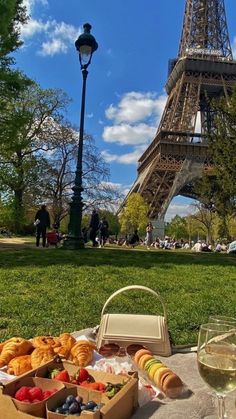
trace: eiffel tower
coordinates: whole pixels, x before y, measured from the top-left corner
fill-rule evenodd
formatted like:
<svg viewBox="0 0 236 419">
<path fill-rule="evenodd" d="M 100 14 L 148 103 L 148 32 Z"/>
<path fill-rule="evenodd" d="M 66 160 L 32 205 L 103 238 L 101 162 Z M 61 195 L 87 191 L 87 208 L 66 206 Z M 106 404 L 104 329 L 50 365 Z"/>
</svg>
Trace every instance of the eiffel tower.
<svg viewBox="0 0 236 419">
<path fill-rule="evenodd" d="M 129 194 L 133 192 L 139 192 L 149 205 L 149 218 L 157 229 L 157 235 L 164 236 L 164 217 L 172 198 L 178 195 L 199 199 L 194 190 L 193 186 L 196 179 L 202 176 L 203 170 L 210 170 L 211 166 L 208 156 L 207 134 L 212 129 L 214 122 L 214 113 L 211 107 L 209 99 L 230 95 L 232 88 L 236 83 L 236 63 L 233 59 L 227 25 L 224 0 L 186 0 L 185 11 L 181 39 L 177 58 L 169 61 L 169 73 L 166 88 L 168 96 L 165 108 L 155 136 L 153 140 L 139 160 L 138 171 L 138 176 Z"/>
</svg>

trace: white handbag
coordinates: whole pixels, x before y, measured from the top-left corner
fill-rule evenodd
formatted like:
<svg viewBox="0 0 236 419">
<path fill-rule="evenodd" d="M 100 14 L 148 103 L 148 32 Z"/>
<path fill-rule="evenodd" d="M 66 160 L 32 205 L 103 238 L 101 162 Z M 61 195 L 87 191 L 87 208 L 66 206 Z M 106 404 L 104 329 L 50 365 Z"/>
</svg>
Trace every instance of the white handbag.
<svg viewBox="0 0 236 419">
<path fill-rule="evenodd" d="M 132 285 L 119 289 L 110 296 L 105 303 L 102 310 L 100 326 L 98 332 L 96 342 L 98 350 L 104 345 L 110 343 L 115 343 L 122 347 L 126 347 L 132 344 L 140 344 L 150 349 L 153 354 L 165 356 L 171 356 L 171 348 L 167 324 L 167 317 L 165 305 L 162 299 L 158 293 L 148 287 L 137 285 Z M 149 292 L 155 296 L 161 303 L 164 315 L 149 315 L 127 314 L 104 314 L 106 308 L 114 297 L 128 290 L 137 290 L 137 289 Z"/>
</svg>

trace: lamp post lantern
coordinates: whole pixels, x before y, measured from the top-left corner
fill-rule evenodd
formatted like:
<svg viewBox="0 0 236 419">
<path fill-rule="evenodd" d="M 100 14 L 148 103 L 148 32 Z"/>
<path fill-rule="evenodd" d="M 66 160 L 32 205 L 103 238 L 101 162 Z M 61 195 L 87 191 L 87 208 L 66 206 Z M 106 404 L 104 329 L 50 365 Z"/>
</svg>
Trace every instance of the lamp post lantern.
<svg viewBox="0 0 236 419">
<path fill-rule="evenodd" d="M 78 51 L 82 74 L 83 79 L 81 103 L 80 124 L 79 139 L 77 161 L 74 186 L 72 187 L 73 193 L 72 200 L 70 204 L 70 218 L 68 228 L 68 238 L 65 242 L 65 247 L 71 249 L 78 249 L 84 247 L 84 240 L 81 229 L 82 219 L 82 208 L 83 210 L 82 193 L 83 189 L 82 184 L 82 167 L 83 147 L 84 125 L 85 106 L 86 82 L 88 73 L 87 69 L 91 62 L 92 56 L 97 49 L 98 45 L 94 37 L 90 32 L 92 27 L 89 23 L 83 24 L 84 33 L 79 36 L 75 43 L 76 50 Z"/>
</svg>

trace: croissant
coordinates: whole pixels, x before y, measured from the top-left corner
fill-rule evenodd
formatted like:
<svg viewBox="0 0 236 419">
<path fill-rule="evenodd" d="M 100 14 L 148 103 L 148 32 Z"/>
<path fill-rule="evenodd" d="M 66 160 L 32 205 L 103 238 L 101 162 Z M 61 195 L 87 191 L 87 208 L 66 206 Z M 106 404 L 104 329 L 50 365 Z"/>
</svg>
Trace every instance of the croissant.
<svg viewBox="0 0 236 419">
<path fill-rule="evenodd" d="M 13 337 L 1 343 L 0 344 L 0 355 L 1 353 L 3 348 L 6 343 L 14 341 L 13 342 L 19 343 L 23 340 L 24 340 L 23 338 L 19 337 Z"/>
<path fill-rule="evenodd" d="M 72 347 L 76 344 L 76 341 L 74 337 L 69 333 L 64 333 L 59 336 L 59 341 L 61 345 L 61 346 L 54 348 L 54 352 L 58 354 L 67 359 L 69 358 Z"/>
<path fill-rule="evenodd" d="M 11 360 L 8 365 L 7 372 L 8 374 L 12 374 L 16 376 L 22 375 L 23 374 L 28 371 L 32 369 L 31 360 L 31 355 L 22 355 L 24 356 L 19 356 Z"/>
<path fill-rule="evenodd" d="M 55 354 L 52 348 L 50 347 L 46 349 L 41 348 L 37 348 L 32 352 L 31 357 L 31 364 L 33 369 L 37 368 L 42 365 L 48 362 L 54 358 Z"/>
<path fill-rule="evenodd" d="M 38 336 L 32 339 L 32 343 L 35 348 L 47 349 L 51 347 L 51 348 L 55 348 L 61 346 L 61 344 L 59 340 L 59 338 L 50 336 Z"/>
<path fill-rule="evenodd" d="M 71 352 L 71 356 L 72 354 L 74 364 L 80 367 L 84 367 L 86 366 L 92 361 L 93 357 L 93 352 L 96 348 L 96 346 L 93 342 L 89 341 L 85 341 L 81 340 L 82 341 L 79 341 L 72 347 Z"/>
<path fill-rule="evenodd" d="M 6 365 L 14 358 L 18 356 L 24 355 L 29 353 L 32 348 L 32 346 L 31 342 L 22 338 L 13 338 L 4 344 L 0 357 L 0 367 L 2 367 Z"/>
</svg>

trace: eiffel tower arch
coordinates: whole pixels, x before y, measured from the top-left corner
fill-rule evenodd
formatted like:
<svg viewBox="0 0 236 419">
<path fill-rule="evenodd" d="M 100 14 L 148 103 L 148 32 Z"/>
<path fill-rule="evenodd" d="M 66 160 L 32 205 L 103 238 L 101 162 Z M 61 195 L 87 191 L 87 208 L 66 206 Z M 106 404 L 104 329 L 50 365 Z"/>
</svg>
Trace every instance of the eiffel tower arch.
<svg viewBox="0 0 236 419">
<path fill-rule="evenodd" d="M 202 176 L 203 171 L 209 171 L 209 176 L 212 168 L 208 156 L 207 135 L 214 125 L 214 113 L 211 107 L 209 99 L 229 96 L 236 81 L 236 63 L 233 59 L 227 25 L 224 0 L 186 0 L 184 18 L 181 39 L 177 58 L 169 61 L 169 73 L 166 85 L 166 90 L 168 97 L 162 117 L 154 139 L 140 158 L 138 164 L 138 176 L 128 195 L 134 192 L 139 192 L 145 199 L 149 205 L 149 218 L 164 223 L 164 217 L 172 198 L 178 195 L 199 199 L 193 189 L 195 180 Z"/>
</svg>

